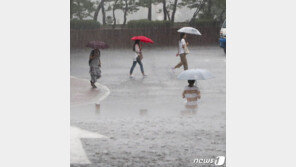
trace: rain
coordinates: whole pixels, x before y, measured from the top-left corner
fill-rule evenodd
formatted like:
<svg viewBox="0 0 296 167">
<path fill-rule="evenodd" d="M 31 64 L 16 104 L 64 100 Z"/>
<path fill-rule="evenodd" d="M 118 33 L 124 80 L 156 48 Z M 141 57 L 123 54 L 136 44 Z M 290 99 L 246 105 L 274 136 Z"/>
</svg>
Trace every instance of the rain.
<svg viewBox="0 0 296 167">
<path fill-rule="evenodd" d="M 71 0 L 70 60 L 71 88 L 71 129 L 75 129 L 75 136 L 71 136 L 71 144 L 75 137 L 75 142 L 71 148 L 71 166 L 83 167 L 106 166 L 196 166 L 195 160 L 199 158 L 214 159 L 220 156 L 226 156 L 226 75 L 226 54 L 221 46 L 219 38 L 226 38 L 226 30 L 222 32 L 221 28 L 225 20 L 225 1 L 205 0 L 192 1 L 164 0 L 139 1 L 135 0 Z M 180 74 L 192 69 L 201 69 L 196 71 L 201 72 L 205 71 L 212 77 L 192 78 L 197 79 L 194 85 L 200 92 L 201 99 L 197 99 L 197 106 L 194 110 L 186 108 L 187 99 L 182 97 L 183 90 L 188 86 L 187 80 L 177 79 Z M 180 58 L 183 54 L 180 50 L 180 36 L 181 32 L 177 32 L 183 27 L 191 27 L 197 30 L 201 34 L 192 34 L 185 32 L 189 52 L 185 54 L 189 70 L 184 70 L 184 64 L 179 68 L 174 68 L 178 63 L 183 62 Z M 92 56 L 99 56 L 99 68 L 100 76 L 94 81 L 91 68 Z M 135 36 L 145 36 L 153 41 L 140 41 L 138 54 L 134 49 Z M 141 73 L 140 64 L 136 62 L 132 75 L 130 72 L 133 62 L 137 61 L 140 53 L 143 57 L 141 61 L 146 76 Z M 98 48 L 99 53 L 91 53 Z M 95 86 L 90 82 L 94 82 Z"/>
</svg>

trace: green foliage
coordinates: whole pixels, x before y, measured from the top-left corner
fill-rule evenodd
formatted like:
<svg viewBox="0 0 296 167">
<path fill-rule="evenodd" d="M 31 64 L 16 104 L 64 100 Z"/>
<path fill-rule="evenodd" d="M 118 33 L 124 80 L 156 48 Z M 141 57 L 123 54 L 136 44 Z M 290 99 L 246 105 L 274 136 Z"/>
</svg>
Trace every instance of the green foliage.
<svg viewBox="0 0 296 167">
<path fill-rule="evenodd" d="M 155 6 L 158 2 L 158 0 L 138 0 L 140 1 L 136 2 L 136 5 L 142 7 L 148 8 L 151 4 L 155 4 Z"/>
<path fill-rule="evenodd" d="M 110 11 L 119 9 L 120 10 L 125 10 L 126 4 L 127 2 L 127 8 L 128 12 L 132 13 L 137 11 L 139 10 L 139 6 L 136 4 L 140 4 L 135 1 L 137 0 L 106 0 L 104 1 L 108 3 L 107 9 L 106 7 L 106 11 Z"/>
<path fill-rule="evenodd" d="M 212 12 L 215 17 L 215 19 L 219 21 L 220 23 L 224 23 L 223 22 L 226 18 L 226 0 L 213 0 L 213 3 Z"/>
<path fill-rule="evenodd" d="M 201 4 L 205 3 L 206 0 L 182 0 L 182 1 L 178 3 L 178 5 L 183 7 L 186 6 L 191 9 L 198 8 L 202 5 Z"/>
<path fill-rule="evenodd" d="M 105 3 L 108 3 L 108 5 L 106 9 L 106 11 L 110 11 L 120 9 L 123 7 L 123 2 L 122 4 L 121 0 L 105 0 Z"/>
<path fill-rule="evenodd" d="M 128 25 L 128 28 L 151 28 L 155 27 L 160 28 L 160 27 L 164 28 L 168 28 L 172 26 L 172 23 L 169 21 L 151 21 L 144 19 L 140 20 L 133 20 L 129 21 L 127 25 Z"/>
<path fill-rule="evenodd" d="M 170 0 L 168 1 L 167 2 L 167 7 L 166 5 L 167 9 L 167 11 L 168 9 L 171 13 L 174 7 L 174 0 Z M 179 2 L 178 4 L 177 2 L 176 7 L 179 8 L 183 7 Z M 182 2 L 183 0 L 180 1 Z"/>
<path fill-rule="evenodd" d="M 74 19 L 70 21 L 70 28 L 73 29 L 98 29 L 100 27 L 100 23 L 96 21 L 92 20 L 80 20 Z"/>
<path fill-rule="evenodd" d="M 204 0 L 205 2 L 205 6 L 202 10 L 200 14 L 199 12 L 198 18 L 203 19 L 212 19 L 217 20 L 221 22 L 223 22 L 226 16 L 226 0 Z"/>
<path fill-rule="evenodd" d="M 71 18 L 77 18 L 81 20 L 82 20 L 89 17 L 93 17 L 92 14 L 95 10 L 94 4 L 96 4 L 90 0 L 70 0 L 70 6 L 71 10 L 70 11 Z"/>
<path fill-rule="evenodd" d="M 216 20 L 220 22 L 223 22 L 226 16 L 225 14 L 226 12 L 226 0 L 181 0 L 183 1 L 179 2 L 179 5 L 183 7 L 187 7 L 191 9 L 195 10 L 195 11 L 191 19 L 193 21 L 197 18 L 204 20 Z"/>
<path fill-rule="evenodd" d="M 106 23 L 110 25 L 113 24 L 113 17 L 111 16 L 107 16 L 106 19 Z"/>
<path fill-rule="evenodd" d="M 134 0 L 120 0 L 124 2 L 121 3 L 124 3 L 123 8 L 124 10 L 125 8 L 125 3 L 126 1 L 128 5 L 127 8 L 127 12 L 130 14 L 132 14 L 138 11 L 139 10 L 139 6 L 136 5 L 136 1 Z"/>
<path fill-rule="evenodd" d="M 192 26 L 196 27 L 201 26 L 212 26 L 216 27 L 214 26 L 219 26 L 220 23 L 218 21 L 211 19 L 195 19 L 193 20 L 189 23 L 191 27 Z"/>
</svg>

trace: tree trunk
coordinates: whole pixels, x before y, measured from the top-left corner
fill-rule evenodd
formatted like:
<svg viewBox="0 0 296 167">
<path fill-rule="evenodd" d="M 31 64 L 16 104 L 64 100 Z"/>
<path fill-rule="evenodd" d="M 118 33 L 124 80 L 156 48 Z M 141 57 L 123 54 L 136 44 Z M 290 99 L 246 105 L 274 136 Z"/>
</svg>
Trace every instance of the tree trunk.
<svg viewBox="0 0 296 167">
<path fill-rule="evenodd" d="M 127 0 L 125 0 L 125 5 L 124 16 L 124 20 L 123 25 L 126 25 L 127 15 L 128 8 L 128 4 Z"/>
<path fill-rule="evenodd" d="M 225 10 L 223 10 L 220 14 L 219 18 L 219 22 L 222 23 L 224 22 L 224 17 L 223 16 L 225 12 Z"/>
<path fill-rule="evenodd" d="M 169 21 L 171 21 L 170 14 L 168 10 L 166 10 L 167 14 L 167 17 Z"/>
<path fill-rule="evenodd" d="M 106 25 L 106 15 L 104 5 L 105 0 L 103 0 L 101 1 L 102 7 L 101 6 L 102 10 L 102 19 L 103 25 Z"/>
<path fill-rule="evenodd" d="M 73 8 L 72 10 L 73 6 L 73 0 L 70 0 L 70 19 L 73 19 Z"/>
<path fill-rule="evenodd" d="M 80 21 L 81 20 L 83 19 L 81 15 L 80 2 L 77 2 L 78 10 L 77 14 Z"/>
<path fill-rule="evenodd" d="M 212 9 L 212 0 L 207 0 L 207 8 L 206 6 L 204 16 L 208 19 L 212 19 L 213 15 L 212 17 L 211 7 Z"/>
<path fill-rule="evenodd" d="M 148 9 L 148 20 L 151 21 L 152 19 L 152 4 L 151 0 L 149 0 Z"/>
<path fill-rule="evenodd" d="M 118 0 L 115 0 L 112 12 L 113 12 L 113 28 L 115 28 L 116 24 L 116 18 L 115 13 L 116 7 Z"/>
<path fill-rule="evenodd" d="M 93 20 L 97 21 L 98 15 L 100 11 L 100 10 L 102 7 L 102 3 L 100 3 L 97 8 L 94 14 L 94 16 Z"/>
<path fill-rule="evenodd" d="M 172 23 L 174 23 L 175 15 L 177 7 L 177 4 L 178 0 L 175 0 L 174 3 L 172 15 L 171 19 Z"/>
<path fill-rule="evenodd" d="M 168 20 L 167 19 L 167 13 L 166 4 L 166 0 L 163 0 L 163 7 L 164 21 Z"/>
<path fill-rule="evenodd" d="M 211 11 L 212 4 L 212 0 L 208 0 L 208 13 L 210 16 L 212 12 Z"/>
<path fill-rule="evenodd" d="M 200 6 L 196 8 L 196 10 L 193 15 L 189 23 L 192 23 L 196 18 L 199 12 L 203 9 L 204 5 L 204 3 L 203 1 L 201 5 L 200 3 Z"/>
<path fill-rule="evenodd" d="M 113 10 L 113 28 L 115 28 L 116 23 L 115 10 L 114 8 Z"/>
</svg>

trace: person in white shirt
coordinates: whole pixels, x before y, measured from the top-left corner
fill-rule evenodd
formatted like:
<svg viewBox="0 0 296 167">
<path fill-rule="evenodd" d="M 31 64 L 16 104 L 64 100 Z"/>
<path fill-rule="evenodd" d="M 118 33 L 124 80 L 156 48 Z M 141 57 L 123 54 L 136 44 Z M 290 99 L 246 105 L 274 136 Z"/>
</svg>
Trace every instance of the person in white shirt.
<svg viewBox="0 0 296 167">
<path fill-rule="evenodd" d="M 195 80 L 188 80 L 189 85 L 185 87 L 185 88 L 183 92 L 182 97 L 187 99 L 187 101 L 186 105 L 185 105 L 187 109 L 196 109 L 197 107 L 197 100 L 201 98 L 200 92 L 198 87 L 196 86 L 194 86 Z"/>
<path fill-rule="evenodd" d="M 133 50 L 135 53 L 133 57 L 133 63 L 130 70 L 130 77 L 133 77 L 132 74 L 135 67 L 137 63 L 140 65 L 140 68 L 143 76 L 148 76 L 144 73 L 144 69 L 142 61 L 143 56 L 142 53 L 142 49 L 140 44 L 140 40 L 136 40 L 133 46 Z"/>
<path fill-rule="evenodd" d="M 180 63 L 179 63 L 174 67 L 172 68 L 173 70 L 177 68 L 179 68 L 183 65 L 184 70 L 187 70 L 188 69 L 188 65 L 186 56 L 189 52 L 188 48 L 186 47 L 190 44 L 189 43 L 185 41 L 186 37 L 186 34 L 185 33 L 181 33 L 180 36 L 179 47 L 178 52 L 176 56 L 179 56 L 180 54 L 180 59 L 181 59 Z"/>
</svg>

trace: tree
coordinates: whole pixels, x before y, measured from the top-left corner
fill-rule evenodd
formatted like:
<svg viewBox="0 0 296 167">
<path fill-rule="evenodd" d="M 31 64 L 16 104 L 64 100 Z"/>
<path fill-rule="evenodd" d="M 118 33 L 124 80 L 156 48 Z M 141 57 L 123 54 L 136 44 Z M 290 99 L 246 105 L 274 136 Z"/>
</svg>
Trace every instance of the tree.
<svg viewBox="0 0 296 167">
<path fill-rule="evenodd" d="M 164 21 L 169 20 L 170 20 L 170 18 L 167 7 L 167 0 L 157 0 L 156 3 L 162 3 L 162 10 L 159 11 L 162 12 L 163 12 L 163 17 L 164 15 L 163 19 Z"/>
<path fill-rule="evenodd" d="M 106 19 L 105 6 L 104 8 L 105 4 L 105 0 L 101 0 L 101 5 L 102 3 L 101 7 L 102 11 L 102 19 L 103 25 L 106 25 Z"/>
<path fill-rule="evenodd" d="M 215 18 L 215 19 L 221 23 L 223 23 L 226 17 L 226 0 L 213 0 L 213 9 L 212 11 Z"/>
<path fill-rule="evenodd" d="M 105 5 L 105 0 L 101 0 L 96 9 L 94 15 L 93 20 L 97 21 L 99 12 L 100 12 L 101 9 L 102 11 L 102 21 L 104 26 L 106 24 L 106 20 Z"/>
<path fill-rule="evenodd" d="M 168 13 L 166 5 L 166 0 L 162 0 L 163 6 L 164 22 L 165 21 L 167 20 Z"/>
<path fill-rule="evenodd" d="M 178 0 L 175 0 L 174 2 L 172 15 L 171 18 L 171 22 L 174 23 L 175 15 L 177 8 L 177 4 Z"/>
<path fill-rule="evenodd" d="M 102 7 L 102 3 L 101 1 L 98 5 L 94 14 L 93 20 L 97 21 L 98 15 L 100 11 L 100 10 Z"/>
<path fill-rule="evenodd" d="M 128 6 L 128 0 L 124 0 L 125 4 L 124 11 L 124 20 L 123 25 L 127 24 L 126 23 L 127 18 Z"/>
<path fill-rule="evenodd" d="M 107 16 L 106 19 L 106 23 L 109 24 L 113 24 L 113 17 L 111 16 Z"/>
<path fill-rule="evenodd" d="M 113 27 L 115 27 L 117 19 L 116 20 L 115 11 L 118 10 L 122 10 L 123 12 L 123 26 L 125 26 L 127 21 L 127 15 L 135 12 L 139 10 L 138 6 L 136 4 L 136 0 L 109 0 L 109 6 L 107 10 L 108 11 L 112 11 L 113 23 Z"/>
<path fill-rule="evenodd" d="M 73 0 L 70 0 L 70 19 L 73 19 L 73 6 L 74 8 Z"/>
<path fill-rule="evenodd" d="M 125 2 L 121 2 L 125 4 L 123 5 L 124 7 L 122 9 L 124 13 L 124 17 L 123 15 L 124 18 L 123 25 L 126 25 L 127 17 L 127 15 L 135 12 L 139 10 L 138 6 L 136 5 L 135 0 L 120 0 Z"/>
<path fill-rule="evenodd" d="M 205 7 L 201 10 L 203 11 L 200 15 L 201 18 L 207 19 L 211 20 L 214 19 L 214 16 L 212 12 L 212 8 L 213 4 L 212 1 L 214 0 L 205 0 Z"/>
<path fill-rule="evenodd" d="M 205 5 L 206 1 L 207 0 L 184 0 L 178 4 L 181 6 L 186 6 L 190 9 L 195 9 L 195 11 L 193 15 L 190 20 L 190 23 L 194 21 L 198 15 L 203 9 Z"/>
<path fill-rule="evenodd" d="M 115 0 L 114 2 L 112 11 L 113 15 L 113 27 L 115 27 L 116 23 L 115 10 L 121 8 L 120 5 L 123 5 L 118 3 L 119 0 Z"/>
<path fill-rule="evenodd" d="M 169 20 L 174 23 L 175 19 L 175 16 L 177 8 L 181 6 L 178 4 L 178 0 L 174 0 L 174 1 L 163 2 L 163 10 L 165 10 L 164 13 L 166 13 L 168 20 Z M 166 6 L 164 6 L 164 4 L 165 2 Z M 171 12 L 171 17 L 170 15 Z"/>
<path fill-rule="evenodd" d="M 151 22 L 152 18 L 152 0 L 148 0 L 148 20 L 150 20 Z"/>
<path fill-rule="evenodd" d="M 152 4 L 157 4 L 158 2 L 158 0 L 138 0 L 140 1 L 135 4 L 141 7 L 148 8 L 148 20 L 152 21 L 150 20 L 152 20 Z"/>
<path fill-rule="evenodd" d="M 112 11 L 113 27 L 114 29 L 115 27 L 117 22 L 115 12 L 117 9 L 122 9 L 123 7 L 123 5 L 122 0 L 110 0 L 109 7 L 108 5 L 107 11 Z"/>
<path fill-rule="evenodd" d="M 223 22 L 226 16 L 225 14 L 226 10 L 226 0 L 204 0 L 205 2 L 205 6 L 199 14 L 198 17 L 200 19 L 209 20 L 213 20 L 217 21 L 221 23 Z"/>
<path fill-rule="evenodd" d="M 78 20 L 82 20 L 89 17 L 92 17 L 91 13 L 95 11 L 94 7 L 94 3 L 89 0 L 70 0 L 71 9 L 70 12 L 70 16 L 72 20 L 74 17 L 80 19 Z"/>
<path fill-rule="evenodd" d="M 200 19 L 210 20 L 214 20 L 218 21 L 223 22 L 225 18 L 226 6 L 226 0 L 183 0 L 183 1 L 179 3 L 179 5 L 184 7 L 185 6 L 191 9 L 195 9 L 195 11 L 191 19 L 190 18 L 190 22 L 194 21 L 197 17 Z"/>
</svg>

